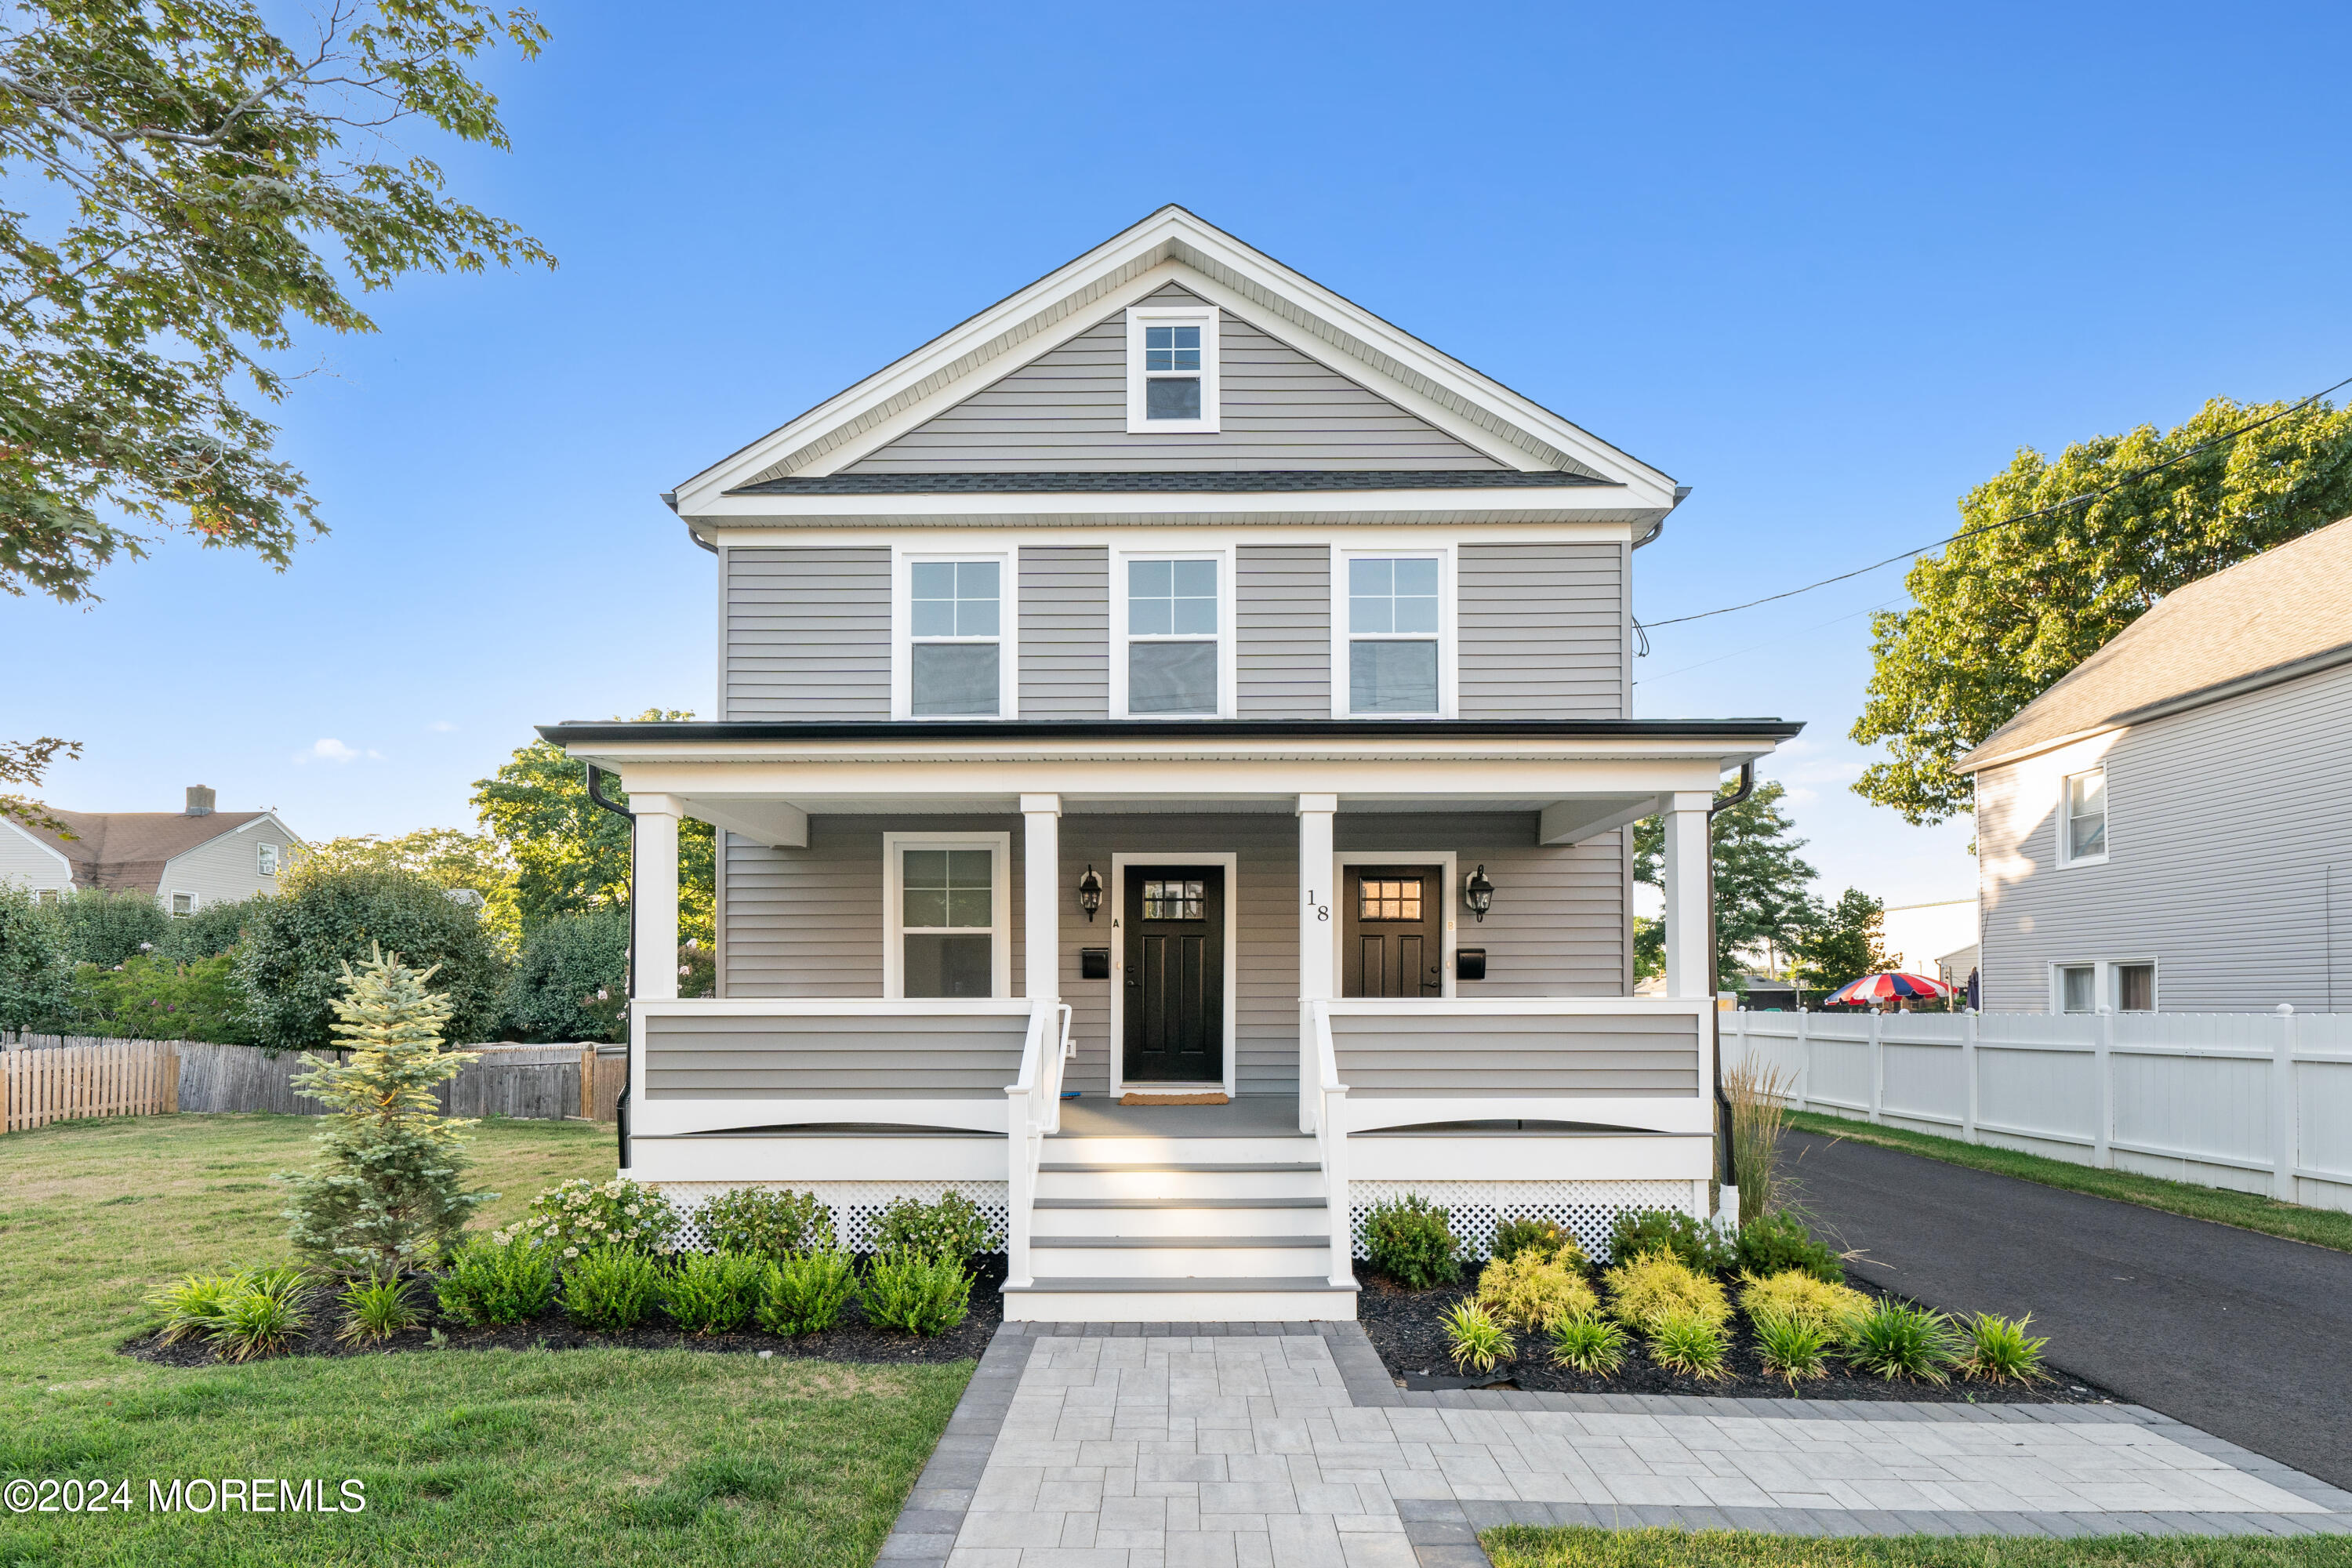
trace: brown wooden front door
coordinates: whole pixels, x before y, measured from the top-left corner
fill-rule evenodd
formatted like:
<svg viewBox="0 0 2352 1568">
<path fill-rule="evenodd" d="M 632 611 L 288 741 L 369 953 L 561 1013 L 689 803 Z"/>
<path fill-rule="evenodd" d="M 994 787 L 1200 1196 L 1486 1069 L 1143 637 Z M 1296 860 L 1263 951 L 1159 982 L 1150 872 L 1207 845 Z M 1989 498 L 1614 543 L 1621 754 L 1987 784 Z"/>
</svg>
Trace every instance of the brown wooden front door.
<svg viewBox="0 0 2352 1568">
<path fill-rule="evenodd" d="M 1223 866 L 1128 866 L 1124 871 L 1123 1079 L 1129 1083 L 1221 1083 L 1223 1077 L 1223 1038 L 1225 889 Z"/>
<path fill-rule="evenodd" d="M 1444 994 L 1443 920 L 1445 894 L 1444 869 L 1438 866 L 1363 866 L 1347 867 L 1342 893 L 1344 912 L 1341 994 L 1348 997 L 1433 997 Z"/>
</svg>

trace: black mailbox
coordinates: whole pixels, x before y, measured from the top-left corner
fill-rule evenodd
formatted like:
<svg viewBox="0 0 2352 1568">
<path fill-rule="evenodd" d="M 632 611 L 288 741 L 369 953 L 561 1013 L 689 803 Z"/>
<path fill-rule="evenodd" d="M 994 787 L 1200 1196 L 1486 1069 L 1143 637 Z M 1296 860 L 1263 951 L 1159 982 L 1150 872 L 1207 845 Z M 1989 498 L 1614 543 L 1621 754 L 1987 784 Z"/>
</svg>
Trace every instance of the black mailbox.
<svg viewBox="0 0 2352 1568">
<path fill-rule="evenodd" d="M 1081 951 L 1081 978 L 1085 980 L 1108 980 L 1110 976 L 1110 955 L 1108 947 L 1083 947 Z"/>
<path fill-rule="evenodd" d="M 1481 981 L 1486 977 L 1486 951 L 1481 948 L 1458 948 L 1456 952 L 1456 978 L 1463 981 Z"/>
</svg>

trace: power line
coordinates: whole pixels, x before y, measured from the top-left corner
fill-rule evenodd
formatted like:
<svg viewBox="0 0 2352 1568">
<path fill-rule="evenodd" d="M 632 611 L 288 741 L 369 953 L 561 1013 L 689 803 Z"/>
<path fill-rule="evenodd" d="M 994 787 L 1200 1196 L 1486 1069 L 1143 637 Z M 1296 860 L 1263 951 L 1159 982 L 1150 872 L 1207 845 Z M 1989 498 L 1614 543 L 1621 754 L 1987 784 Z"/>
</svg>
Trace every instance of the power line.
<svg viewBox="0 0 2352 1568">
<path fill-rule="evenodd" d="M 1856 577 L 1957 542 L 2101 500 L 2137 481 L 2314 404 L 2332 393 L 2352 384 L 2352 376 L 2346 379 L 2277 411 L 2221 434 L 2164 460 L 2126 475 L 2104 489 L 2087 492 L 2032 511 L 1967 530 L 1856 569 L 1780 593 L 1728 606 L 1646 624 L 1649 630 L 1732 613 L 1794 596 Z"/>
</svg>

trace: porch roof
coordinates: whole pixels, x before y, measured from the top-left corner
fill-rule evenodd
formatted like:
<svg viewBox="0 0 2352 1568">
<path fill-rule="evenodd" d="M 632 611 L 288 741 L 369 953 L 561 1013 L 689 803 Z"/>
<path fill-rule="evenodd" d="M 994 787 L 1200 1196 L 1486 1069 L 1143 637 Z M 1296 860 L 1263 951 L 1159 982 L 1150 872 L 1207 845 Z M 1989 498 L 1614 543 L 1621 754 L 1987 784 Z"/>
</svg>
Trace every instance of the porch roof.
<svg viewBox="0 0 2352 1568">
<path fill-rule="evenodd" d="M 1742 742 L 1760 742 L 1765 750 L 1801 734 L 1803 722 L 1760 717 L 1710 720 L 1193 720 L 752 721 L 568 721 L 537 727 L 544 740 L 577 752 L 614 744 L 695 747 L 730 742 L 1098 741 L 1427 741 L 1530 740 L 1729 742 L 1726 752 L 1736 752 Z"/>
</svg>

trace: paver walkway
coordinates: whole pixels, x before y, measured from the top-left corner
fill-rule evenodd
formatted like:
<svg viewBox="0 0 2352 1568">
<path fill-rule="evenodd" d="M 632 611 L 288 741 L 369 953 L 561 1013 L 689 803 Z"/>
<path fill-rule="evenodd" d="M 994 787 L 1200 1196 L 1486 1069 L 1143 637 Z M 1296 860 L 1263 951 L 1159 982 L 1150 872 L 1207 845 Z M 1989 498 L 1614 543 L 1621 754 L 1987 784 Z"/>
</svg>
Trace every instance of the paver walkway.
<svg viewBox="0 0 2352 1568">
<path fill-rule="evenodd" d="M 882 1555 L 885 1562 L 960 1568 L 1485 1568 L 1474 1531 L 1503 1521 L 1739 1528 L 1797 1533 L 2352 1533 L 2352 1495 L 2150 1412 L 2127 1406 L 1987 1405 L 1475 1392 L 1413 1394 L 1396 1388 L 1356 1323 L 1307 1325 L 1089 1327 L 1009 1324 L 1000 1332 Z"/>
</svg>

